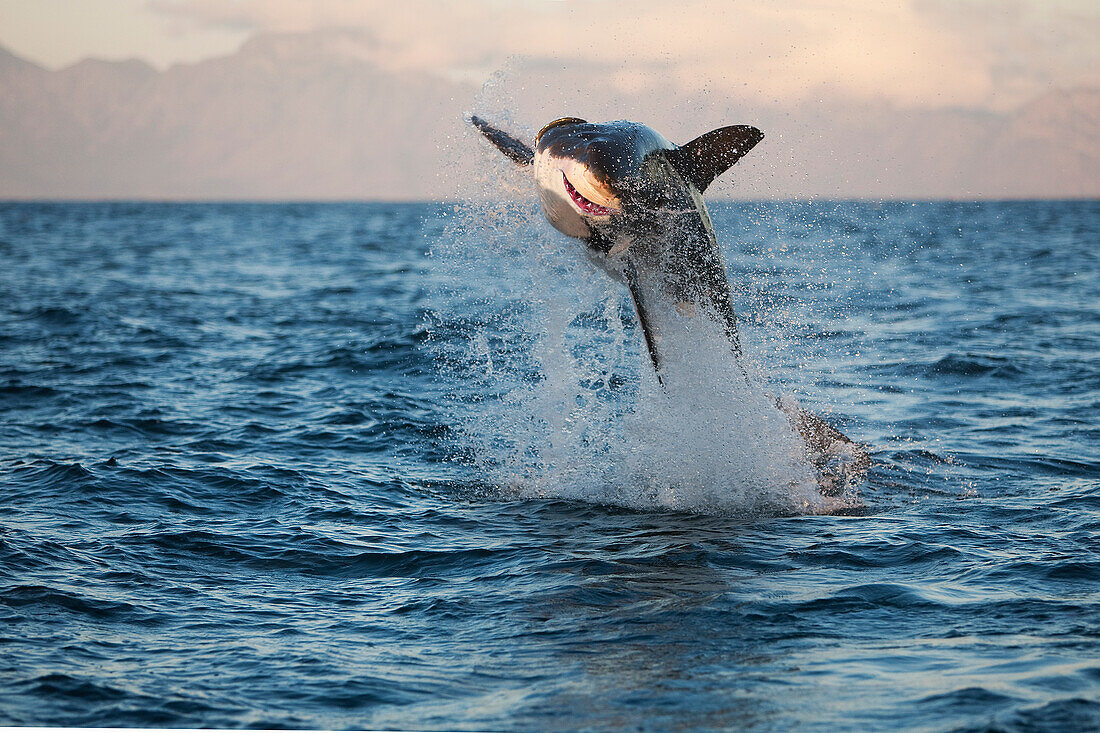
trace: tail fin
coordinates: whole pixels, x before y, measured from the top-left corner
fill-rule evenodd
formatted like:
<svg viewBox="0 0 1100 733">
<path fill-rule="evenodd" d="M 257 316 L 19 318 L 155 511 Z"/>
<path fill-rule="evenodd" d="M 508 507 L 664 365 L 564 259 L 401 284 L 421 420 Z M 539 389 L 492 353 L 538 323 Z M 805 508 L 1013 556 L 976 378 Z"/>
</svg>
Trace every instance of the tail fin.
<svg viewBox="0 0 1100 733">
<path fill-rule="evenodd" d="M 820 417 L 803 408 L 790 397 L 779 397 L 774 399 L 778 408 L 786 414 L 792 425 L 802 437 L 807 447 L 809 459 L 816 470 L 823 493 L 829 495 L 838 488 L 843 488 L 845 478 L 861 475 L 870 465 L 870 457 L 865 449 Z"/>
</svg>

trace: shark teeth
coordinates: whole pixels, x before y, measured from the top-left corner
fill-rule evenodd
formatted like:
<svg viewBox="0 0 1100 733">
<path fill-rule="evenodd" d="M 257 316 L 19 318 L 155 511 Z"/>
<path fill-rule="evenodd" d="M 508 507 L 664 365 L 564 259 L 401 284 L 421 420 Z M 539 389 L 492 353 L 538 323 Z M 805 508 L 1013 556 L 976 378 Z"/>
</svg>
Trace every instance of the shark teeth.
<svg viewBox="0 0 1100 733">
<path fill-rule="evenodd" d="M 601 206 L 587 199 L 578 192 L 570 182 L 563 171 L 563 179 L 566 190 L 576 206 L 584 212 L 596 216 L 608 216 L 616 212 L 616 210 L 608 207 Z"/>
</svg>

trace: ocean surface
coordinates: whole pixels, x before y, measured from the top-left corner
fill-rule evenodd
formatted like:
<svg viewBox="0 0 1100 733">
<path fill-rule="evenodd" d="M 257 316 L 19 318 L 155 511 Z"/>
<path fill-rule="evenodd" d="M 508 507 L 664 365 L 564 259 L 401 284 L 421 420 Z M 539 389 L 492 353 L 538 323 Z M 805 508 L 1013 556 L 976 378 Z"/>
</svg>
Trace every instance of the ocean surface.
<svg viewBox="0 0 1100 733">
<path fill-rule="evenodd" d="M 715 203 L 711 207 L 736 299 L 751 382 L 730 380 L 728 358 L 698 348 L 676 386 L 656 386 L 626 295 L 523 201 L 511 205 L 0 203 L 0 725 L 558 730 L 1100 730 L 1100 202 L 871 202 Z M 768 395 L 790 395 L 867 447 L 873 465 L 823 493 Z"/>
</svg>

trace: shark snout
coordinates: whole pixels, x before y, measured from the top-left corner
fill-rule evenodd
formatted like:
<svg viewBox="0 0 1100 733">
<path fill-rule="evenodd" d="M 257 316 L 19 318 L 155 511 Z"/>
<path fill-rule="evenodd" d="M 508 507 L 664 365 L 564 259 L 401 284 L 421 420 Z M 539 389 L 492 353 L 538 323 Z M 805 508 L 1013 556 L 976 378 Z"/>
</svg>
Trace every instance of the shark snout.
<svg viewBox="0 0 1100 733">
<path fill-rule="evenodd" d="M 583 212 L 598 215 L 608 215 L 620 209 L 622 205 L 620 196 L 607 182 L 605 178 L 589 167 L 577 161 L 563 161 L 562 170 L 563 185 L 567 194 Z"/>
<path fill-rule="evenodd" d="M 537 136 L 533 160 L 537 185 L 543 210 L 551 224 L 567 235 L 583 238 L 591 237 L 597 230 L 606 235 L 610 226 L 636 208 L 635 202 L 644 182 L 642 171 L 652 147 L 664 140 L 648 140 L 638 126 L 630 123 L 590 124 L 575 118 L 562 118 L 547 125 Z"/>
</svg>

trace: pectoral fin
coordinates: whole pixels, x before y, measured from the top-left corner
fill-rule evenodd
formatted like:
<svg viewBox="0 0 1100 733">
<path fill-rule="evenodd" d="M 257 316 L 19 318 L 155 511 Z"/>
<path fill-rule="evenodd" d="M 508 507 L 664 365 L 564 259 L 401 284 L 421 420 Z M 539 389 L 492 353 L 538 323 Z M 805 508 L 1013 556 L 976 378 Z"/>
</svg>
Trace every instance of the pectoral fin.
<svg viewBox="0 0 1100 733">
<path fill-rule="evenodd" d="M 470 121 L 480 132 L 504 154 L 519 165 L 526 166 L 533 164 L 534 154 L 530 146 L 513 136 L 494 127 L 484 120 L 476 116 L 471 116 Z"/>
<path fill-rule="evenodd" d="M 760 130 L 754 127 L 745 125 L 737 125 L 720 128 L 707 133 L 678 148 L 667 152 L 667 158 L 681 175 L 702 193 L 716 177 L 727 170 L 765 137 Z"/>
</svg>

